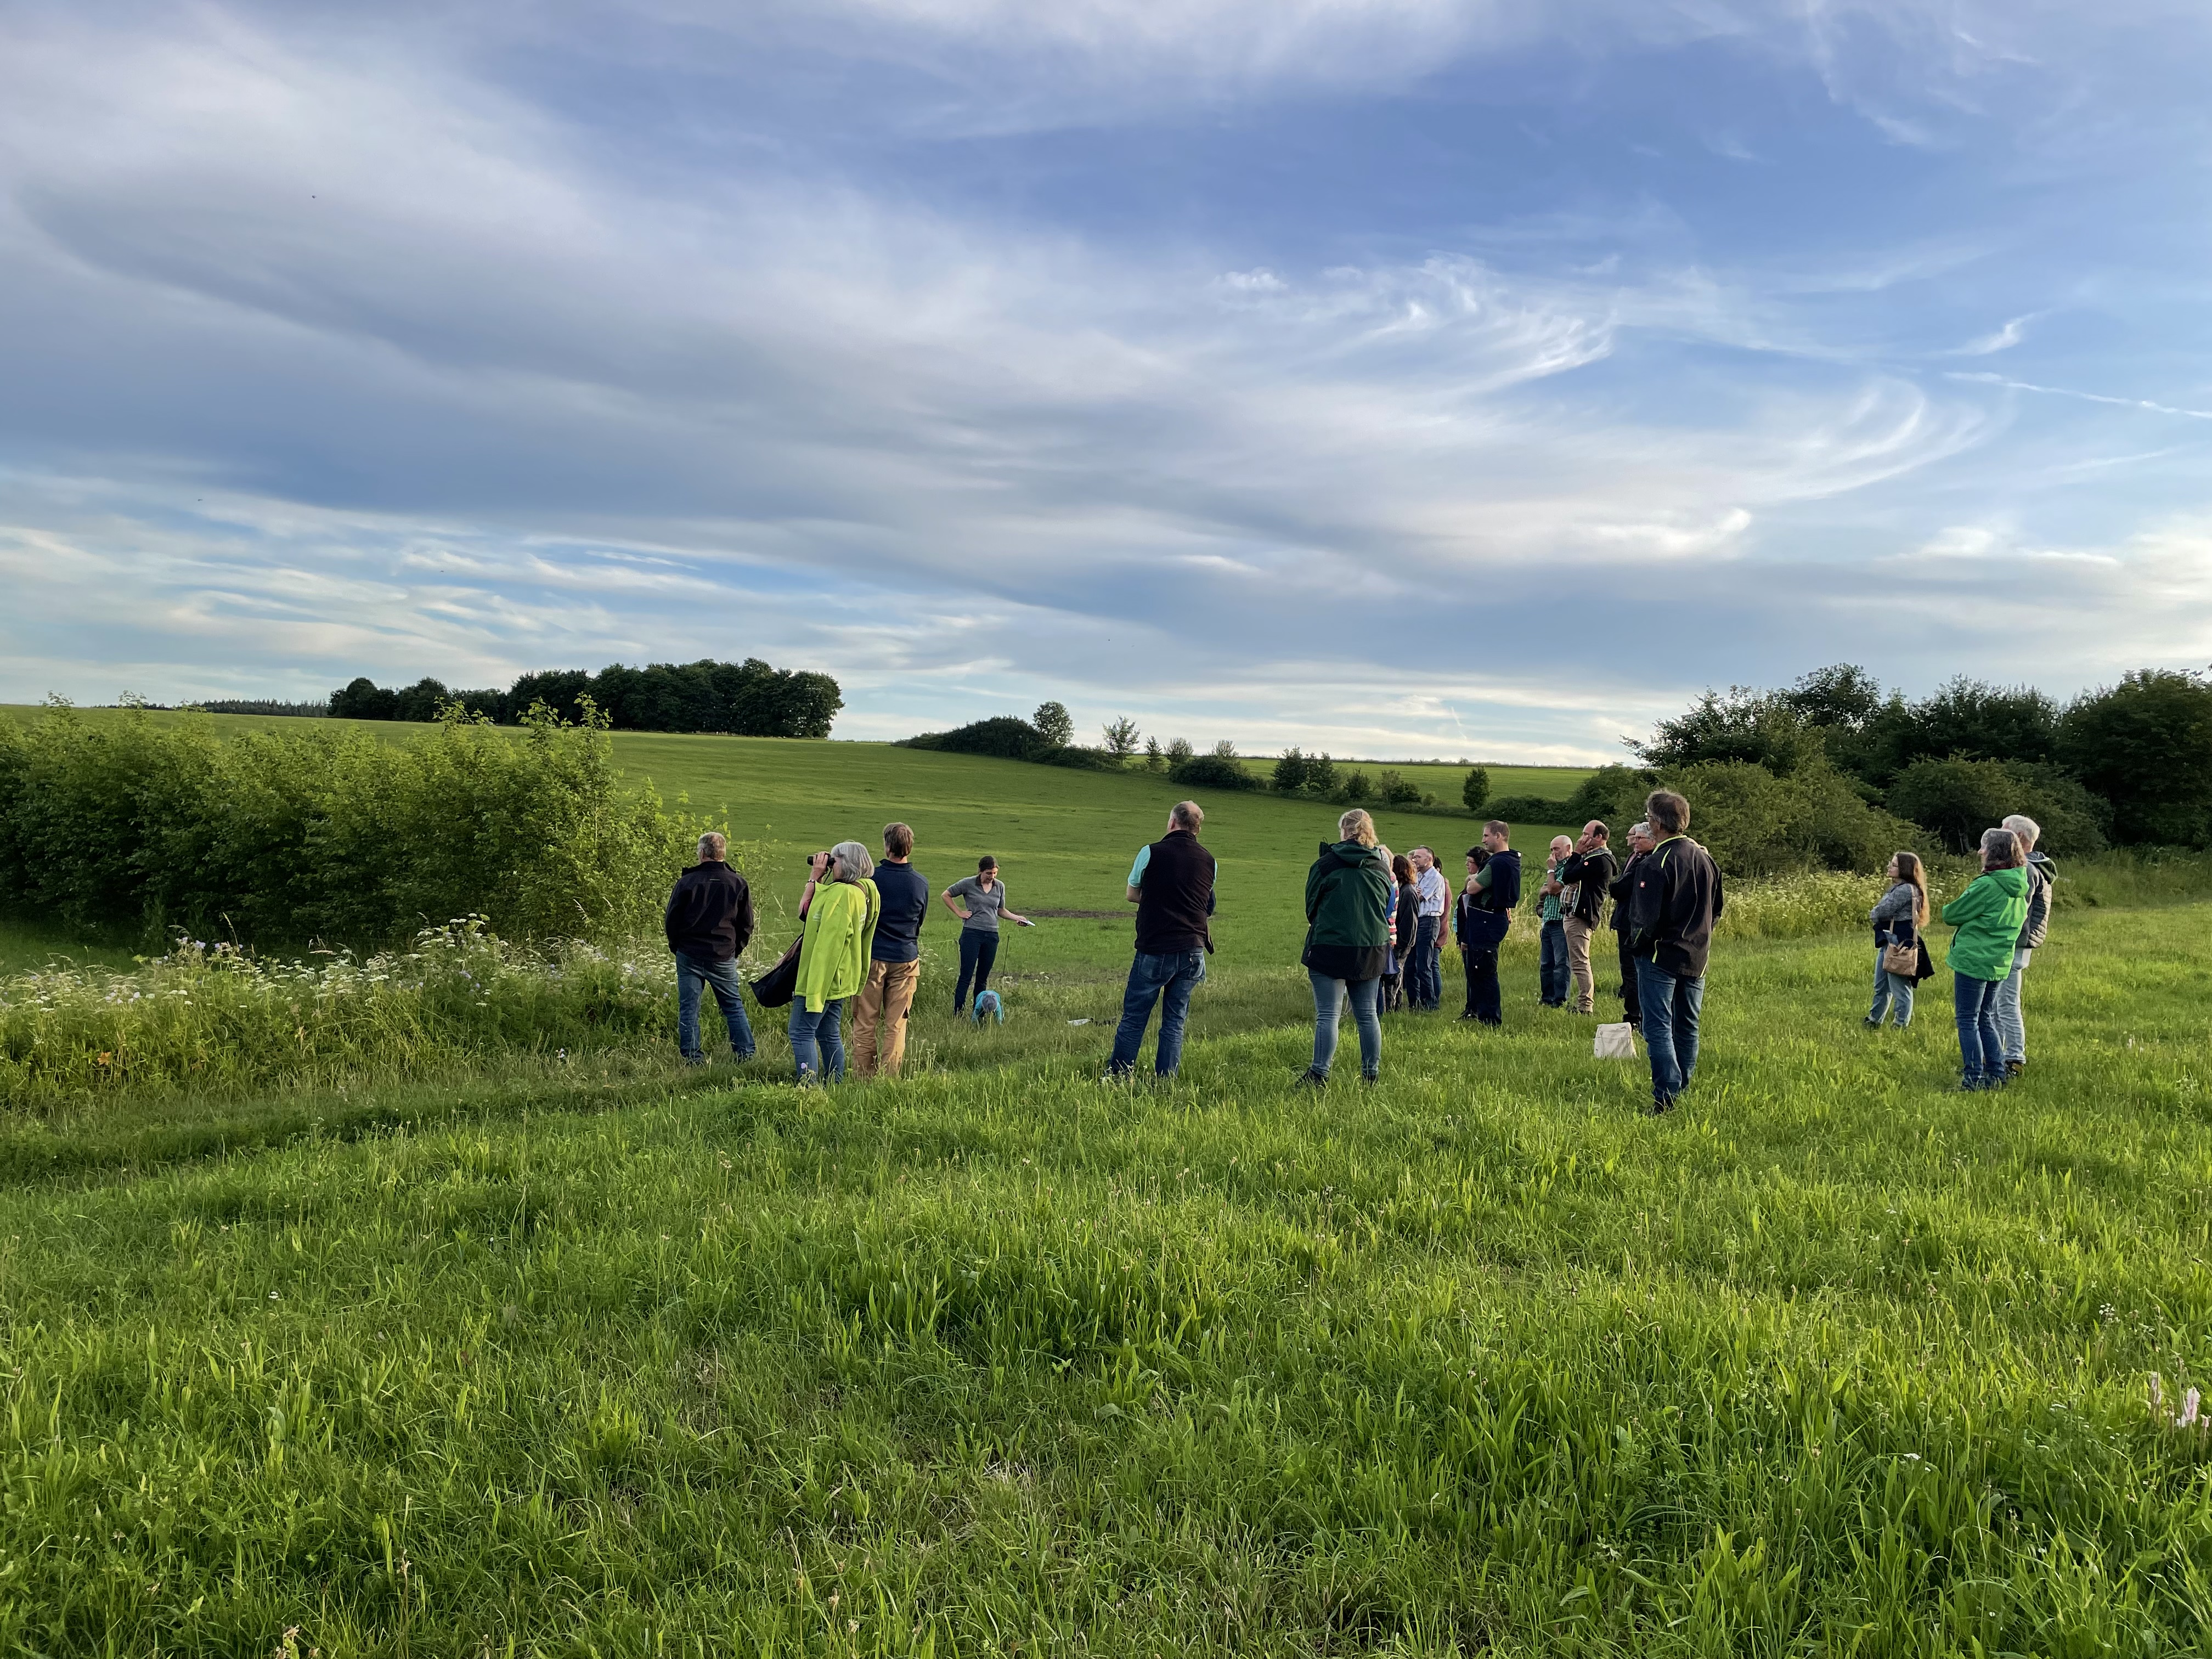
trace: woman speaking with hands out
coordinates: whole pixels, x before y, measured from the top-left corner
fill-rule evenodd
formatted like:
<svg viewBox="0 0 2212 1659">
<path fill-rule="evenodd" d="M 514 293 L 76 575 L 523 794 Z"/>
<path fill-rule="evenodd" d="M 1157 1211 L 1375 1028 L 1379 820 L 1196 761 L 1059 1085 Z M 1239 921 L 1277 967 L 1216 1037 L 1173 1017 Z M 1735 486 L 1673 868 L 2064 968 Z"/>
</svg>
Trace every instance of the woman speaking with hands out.
<svg viewBox="0 0 2212 1659">
<path fill-rule="evenodd" d="M 945 890 L 940 896 L 947 909 L 961 919 L 960 968 L 955 994 L 955 1014 L 965 1011 L 971 989 L 979 998 L 986 989 L 997 951 L 1000 917 L 1024 927 L 1034 925 L 1028 919 L 1007 907 L 1005 884 L 999 880 L 996 858 L 988 854 L 980 859 L 977 875 L 961 879 Z"/>
</svg>

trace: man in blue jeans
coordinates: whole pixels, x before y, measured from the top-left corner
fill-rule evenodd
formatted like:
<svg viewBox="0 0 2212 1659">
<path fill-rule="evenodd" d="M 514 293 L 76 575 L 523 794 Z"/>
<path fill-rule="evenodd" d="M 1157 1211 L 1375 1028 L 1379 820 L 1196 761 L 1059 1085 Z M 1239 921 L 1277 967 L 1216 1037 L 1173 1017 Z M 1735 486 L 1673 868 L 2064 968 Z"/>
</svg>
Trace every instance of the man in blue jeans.
<svg viewBox="0 0 2212 1659">
<path fill-rule="evenodd" d="M 1107 1072 L 1109 1081 L 1133 1076 L 1153 1005 L 1160 1003 L 1161 1018 L 1155 1057 L 1156 1076 L 1171 1078 L 1177 1070 L 1191 994 L 1205 977 L 1217 864 L 1197 840 L 1204 813 L 1194 801 L 1182 801 L 1172 808 L 1165 836 L 1139 850 L 1128 878 L 1126 897 L 1137 906 L 1135 956 L 1125 990 L 1124 1008 Z"/>
<path fill-rule="evenodd" d="M 1442 997 L 1440 957 L 1445 911 L 1451 903 L 1450 884 L 1441 873 L 1434 851 L 1425 845 L 1414 847 L 1407 856 L 1416 873 L 1417 932 L 1407 975 L 1407 1004 L 1413 1012 L 1437 1012 Z"/>
<path fill-rule="evenodd" d="M 1705 977 L 1714 924 L 1723 911 L 1721 875 L 1707 851 L 1687 837 L 1690 808 L 1683 796 L 1662 789 L 1647 799 L 1647 818 L 1656 846 L 1634 866 L 1629 897 L 1631 932 L 1638 975 L 1641 1024 L 1651 1067 L 1654 1114 L 1668 1111 L 1696 1071 Z"/>
<path fill-rule="evenodd" d="M 721 1010 L 734 1058 L 740 1060 L 750 1058 L 756 1046 L 744 1006 L 736 959 L 750 940 L 755 921 L 747 882 L 726 861 L 726 842 L 721 833 L 708 832 L 697 841 L 698 863 L 681 872 L 665 911 L 665 932 L 677 966 L 679 1049 L 686 1064 L 704 1064 L 699 1019 L 702 988 L 710 987 Z"/>
</svg>

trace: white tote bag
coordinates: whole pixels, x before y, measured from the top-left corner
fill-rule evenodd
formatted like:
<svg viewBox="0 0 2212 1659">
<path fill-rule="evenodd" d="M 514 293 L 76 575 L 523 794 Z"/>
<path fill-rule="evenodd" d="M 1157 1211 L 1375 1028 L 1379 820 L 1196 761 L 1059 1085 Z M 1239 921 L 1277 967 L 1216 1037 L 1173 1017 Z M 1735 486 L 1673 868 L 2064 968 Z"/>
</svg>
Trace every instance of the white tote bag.
<svg viewBox="0 0 2212 1659">
<path fill-rule="evenodd" d="M 1594 1051 L 1595 1058 L 1634 1060 L 1638 1057 L 1634 1037 L 1634 1027 L 1626 1022 L 1601 1024 L 1595 1028 Z"/>
</svg>

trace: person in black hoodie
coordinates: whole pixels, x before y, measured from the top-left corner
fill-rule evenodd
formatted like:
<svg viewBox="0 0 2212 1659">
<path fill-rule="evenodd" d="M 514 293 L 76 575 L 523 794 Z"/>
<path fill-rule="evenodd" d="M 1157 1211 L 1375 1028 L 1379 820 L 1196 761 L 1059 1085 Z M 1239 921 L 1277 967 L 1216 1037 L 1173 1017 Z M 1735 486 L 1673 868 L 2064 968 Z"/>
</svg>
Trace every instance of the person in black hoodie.
<svg viewBox="0 0 2212 1659">
<path fill-rule="evenodd" d="M 1469 875 L 1455 907 L 1455 933 L 1462 953 L 1467 985 L 1465 1010 L 1460 1018 L 1494 1025 L 1502 1024 L 1502 1006 L 1498 976 L 1498 951 L 1521 896 L 1522 876 L 1519 854 L 1509 846 L 1510 828 L 1504 822 L 1492 819 L 1485 824 L 1480 846 L 1468 849 Z"/>
<path fill-rule="evenodd" d="M 709 832 L 698 838 L 697 864 L 683 871 L 676 883 L 664 915 L 665 932 L 677 966 L 679 1050 L 687 1064 L 705 1063 L 698 1019 L 702 987 L 711 987 L 722 1014 L 735 1059 L 744 1061 L 754 1054 L 755 1042 L 744 1006 L 736 959 L 750 941 L 756 921 L 747 882 L 726 860 L 726 840 L 720 833 Z"/>
<path fill-rule="evenodd" d="M 1690 806 L 1681 795 L 1661 789 L 1647 797 L 1646 817 L 1658 842 L 1633 873 L 1630 917 L 1638 968 L 1643 1032 L 1652 1073 L 1653 1113 L 1668 1111 L 1692 1079 L 1697 1061 L 1704 984 L 1713 929 L 1724 908 L 1721 875 L 1706 849 L 1688 837 Z"/>
</svg>

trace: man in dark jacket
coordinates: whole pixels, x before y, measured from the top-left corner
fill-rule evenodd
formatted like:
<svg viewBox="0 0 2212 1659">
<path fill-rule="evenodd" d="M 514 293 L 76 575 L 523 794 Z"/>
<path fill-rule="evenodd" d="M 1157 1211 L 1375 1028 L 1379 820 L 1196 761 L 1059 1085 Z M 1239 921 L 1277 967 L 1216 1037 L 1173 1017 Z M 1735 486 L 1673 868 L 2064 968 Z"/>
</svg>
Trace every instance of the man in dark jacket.
<svg viewBox="0 0 2212 1659">
<path fill-rule="evenodd" d="M 1583 1014 L 1595 1013 L 1595 979 L 1590 960 L 1590 941 L 1598 927 L 1609 886 L 1618 869 L 1608 847 L 1609 831 L 1603 821 L 1589 822 L 1560 872 L 1568 902 L 1564 921 L 1569 971 L 1574 988 L 1574 1012 Z"/>
<path fill-rule="evenodd" d="M 1613 904 L 1610 926 L 1615 933 L 1626 1021 L 1633 1028 L 1640 1024 L 1640 1002 L 1638 991 L 1636 960 L 1629 919 L 1634 875 L 1643 858 L 1650 852 L 1652 842 L 1648 824 L 1638 821 L 1626 832 L 1625 842 L 1630 856 L 1620 873 L 1607 885 Z"/>
<path fill-rule="evenodd" d="M 1705 976 L 1713 928 L 1724 907 L 1721 876 L 1709 854 L 1686 835 L 1691 812 L 1684 797 L 1662 789 L 1647 797 L 1646 816 L 1657 844 L 1638 864 L 1632 885 L 1630 921 L 1637 959 L 1642 1029 L 1651 1066 L 1654 1113 L 1668 1111 L 1692 1079 L 1696 1066 Z"/>
<path fill-rule="evenodd" d="M 711 831 L 698 838 L 698 863 L 681 872 L 665 912 L 665 931 L 677 965 L 679 1048 L 686 1063 L 704 1063 L 698 1018 L 702 985 L 711 987 L 724 1018 L 734 1057 L 741 1061 L 753 1055 L 755 1043 L 743 1003 L 736 959 L 751 939 L 755 921 L 748 885 L 743 877 L 726 861 L 726 842 L 723 835 Z"/>
<path fill-rule="evenodd" d="M 1486 823 L 1480 844 L 1483 857 L 1478 860 L 1476 848 L 1468 851 L 1469 875 L 1455 907 L 1455 933 L 1462 952 L 1466 984 L 1466 1006 L 1461 1018 L 1495 1025 L 1502 1024 L 1502 1004 L 1498 977 L 1498 953 L 1512 911 L 1521 898 L 1522 875 L 1519 854 L 1509 846 L 1510 826 L 1500 820 Z"/>
<path fill-rule="evenodd" d="M 1163 839 L 1141 848 L 1128 876 L 1127 899 L 1137 905 L 1135 951 L 1107 1075 L 1110 1080 L 1132 1077 L 1153 1006 L 1158 1002 L 1162 1014 L 1154 1060 L 1157 1077 L 1172 1078 L 1178 1066 L 1190 998 L 1206 975 L 1217 864 L 1197 839 L 1205 815 L 1195 801 L 1182 801 L 1172 809 Z"/>
</svg>

